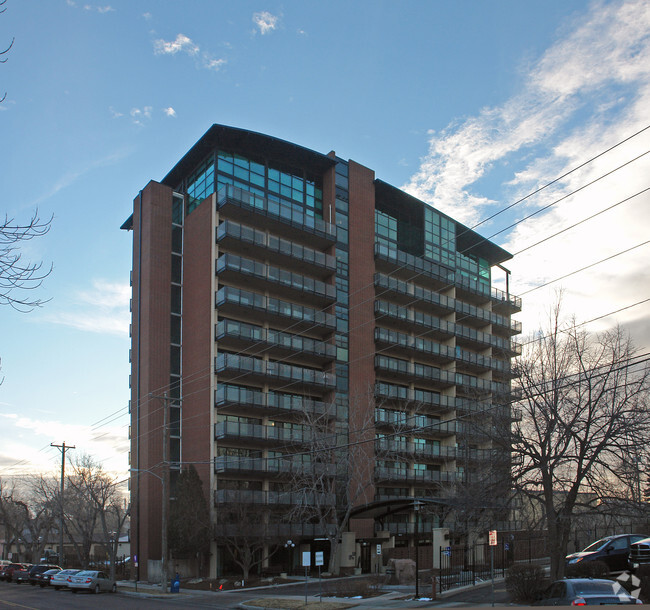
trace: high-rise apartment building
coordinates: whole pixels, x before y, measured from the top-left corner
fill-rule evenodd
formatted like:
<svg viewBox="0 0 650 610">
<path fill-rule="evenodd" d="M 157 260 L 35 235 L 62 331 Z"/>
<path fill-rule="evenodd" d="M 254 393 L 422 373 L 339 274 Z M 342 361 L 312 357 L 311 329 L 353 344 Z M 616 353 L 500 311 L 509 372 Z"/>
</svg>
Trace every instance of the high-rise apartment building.
<svg viewBox="0 0 650 610">
<path fill-rule="evenodd" d="M 315 452 L 317 429 L 332 431 L 338 445 L 364 448 L 348 454 L 346 486 L 363 482 L 363 493 L 352 498 L 359 507 L 395 506 L 390 501 L 447 497 L 454 483 L 479 479 L 483 470 L 494 480 L 495 468 L 507 479 L 509 452 L 495 449 L 491 437 L 475 425 L 486 412 L 509 415 L 510 361 L 520 348 L 512 339 L 522 328 L 510 316 L 522 307 L 519 298 L 491 286 L 493 270 L 512 257 L 500 247 L 427 204 L 376 178 L 373 171 L 359 164 L 247 130 L 214 124 L 160 182 L 151 181 L 135 198 L 133 215 L 121 227 L 133 231 L 131 388 L 132 552 L 138 556 L 141 577 L 146 577 L 148 560 L 160 559 L 163 466 L 169 466 L 172 495 L 178 470 L 193 463 L 203 480 L 215 523 L 237 504 L 259 509 L 265 524 L 302 549 L 314 549 L 326 534 L 317 519 L 297 517 L 296 503 L 308 504 L 323 487 L 299 495 L 295 482 L 324 458 Z M 372 511 L 360 514 L 349 526 L 358 541 L 374 541 L 377 529 L 392 534 L 412 532 L 412 514 L 384 510 L 380 524 L 373 528 Z M 221 573 L 229 560 L 218 539 L 212 542 L 211 574 Z"/>
</svg>

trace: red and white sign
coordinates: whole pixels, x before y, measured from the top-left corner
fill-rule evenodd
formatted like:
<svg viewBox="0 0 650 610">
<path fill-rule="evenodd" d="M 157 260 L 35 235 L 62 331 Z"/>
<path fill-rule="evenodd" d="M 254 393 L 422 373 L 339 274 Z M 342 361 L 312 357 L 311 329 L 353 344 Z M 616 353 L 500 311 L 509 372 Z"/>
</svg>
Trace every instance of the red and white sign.
<svg viewBox="0 0 650 610">
<path fill-rule="evenodd" d="M 489 533 L 489 546 L 496 546 L 497 544 L 497 530 L 490 530 Z"/>
</svg>

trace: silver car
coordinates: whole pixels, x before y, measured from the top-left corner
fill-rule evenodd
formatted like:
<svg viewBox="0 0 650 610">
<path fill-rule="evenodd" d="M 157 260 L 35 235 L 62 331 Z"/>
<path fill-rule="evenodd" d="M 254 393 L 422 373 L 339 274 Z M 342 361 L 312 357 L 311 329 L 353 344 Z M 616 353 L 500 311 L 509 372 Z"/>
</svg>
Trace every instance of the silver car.
<svg viewBox="0 0 650 610">
<path fill-rule="evenodd" d="M 102 591 L 115 592 L 117 588 L 115 581 L 110 579 L 103 571 L 88 570 L 82 571 L 67 578 L 68 586 L 74 594 L 79 590 L 86 590 L 96 594 Z"/>
<path fill-rule="evenodd" d="M 50 586 L 52 586 L 57 590 L 68 587 L 68 577 L 76 574 L 81 571 L 77 569 L 65 569 L 53 575 L 50 581 Z"/>
</svg>

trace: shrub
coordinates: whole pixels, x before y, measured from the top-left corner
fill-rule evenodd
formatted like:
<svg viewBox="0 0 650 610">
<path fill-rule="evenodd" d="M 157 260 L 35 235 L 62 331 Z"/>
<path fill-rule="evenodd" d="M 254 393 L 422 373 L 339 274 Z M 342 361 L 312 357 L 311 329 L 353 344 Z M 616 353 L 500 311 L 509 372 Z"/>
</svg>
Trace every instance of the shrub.
<svg viewBox="0 0 650 610">
<path fill-rule="evenodd" d="M 506 589 L 517 602 L 532 602 L 539 598 L 540 595 L 547 585 L 547 581 L 545 577 L 543 568 L 536 564 L 514 564 L 507 572 L 505 581 Z"/>
<path fill-rule="evenodd" d="M 579 578 L 607 578 L 609 575 L 609 568 L 603 561 L 583 561 L 578 563 L 567 566 L 566 573 L 566 577 Z"/>
</svg>

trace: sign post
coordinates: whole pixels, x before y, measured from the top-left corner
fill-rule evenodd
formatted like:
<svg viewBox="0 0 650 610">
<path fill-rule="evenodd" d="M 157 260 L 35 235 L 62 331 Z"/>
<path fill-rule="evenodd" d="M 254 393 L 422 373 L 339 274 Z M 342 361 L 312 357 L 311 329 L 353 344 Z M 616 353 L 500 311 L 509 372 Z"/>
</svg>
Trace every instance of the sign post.
<svg viewBox="0 0 650 610">
<path fill-rule="evenodd" d="M 307 606 L 307 590 L 308 576 L 309 568 L 311 565 L 311 551 L 302 551 L 302 564 L 305 569 L 305 606 Z"/>
<path fill-rule="evenodd" d="M 492 606 L 494 606 L 494 548 L 497 544 L 497 530 L 489 530 L 489 541 L 491 562 L 490 566 L 491 578 L 491 588 L 492 602 Z"/>
<path fill-rule="evenodd" d="M 318 566 L 319 588 L 319 599 L 322 604 L 321 574 L 321 567 L 324 563 L 324 553 L 321 551 L 317 551 L 315 554 L 315 565 Z"/>
</svg>

